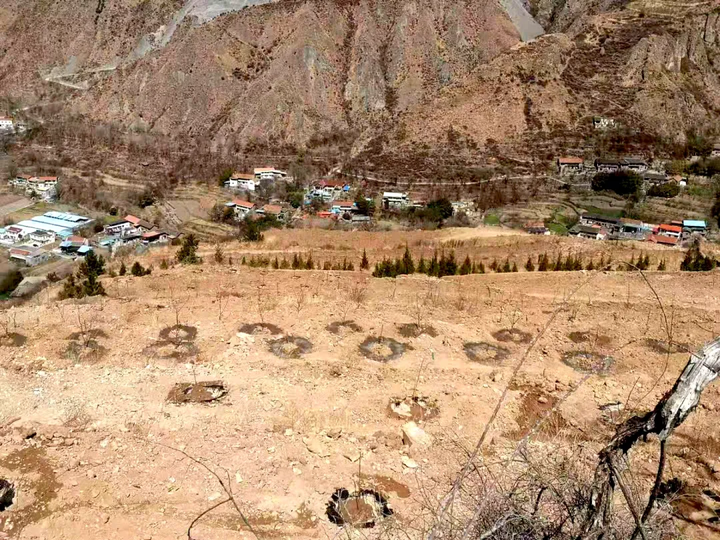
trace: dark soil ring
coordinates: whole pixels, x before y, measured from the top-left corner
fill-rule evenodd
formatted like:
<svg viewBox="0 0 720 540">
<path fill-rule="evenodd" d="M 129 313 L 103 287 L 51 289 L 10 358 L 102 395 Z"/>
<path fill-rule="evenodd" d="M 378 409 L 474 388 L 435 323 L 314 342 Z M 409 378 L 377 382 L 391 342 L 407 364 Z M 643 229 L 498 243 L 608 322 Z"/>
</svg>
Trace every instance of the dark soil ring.
<svg viewBox="0 0 720 540">
<path fill-rule="evenodd" d="M 26 344 L 28 340 L 26 336 L 18 333 L 12 332 L 13 333 L 8 333 L 0 337 L 0 346 L 9 347 L 20 347 Z"/>
<path fill-rule="evenodd" d="M 196 383 L 177 383 L 168 394 L 167 401 L 178 404 L 187 403 L 209 403 L 218 401 L 227 395 L 228 390 L 222 381 L 207 381 Z"/>
<path fill-rule="evenodd" d="M 185 325 L 178 324 L 161 329 L 159 335 L 159 340 L 168 340 L 176 342 L 181 342 L 194 341 L 198 332 L 196 327 Z"/>
<path fill-rule="evenodd" d="M 365 489 L 358 492 L 351 493 L 346 489 L 342 488 L 336 490 L 327 505 L 326 511 L 329 521 L 336 525 L 341 526 L 347 525 L 356 528 L 373 528 L 381 520 L 394 514 L 393 510 L 388 505 L 387 499 L 377 491 Z"/>
<path fill-rule="evenodd" d="M 282 335 L 283 331 L 278 326 L 267 323 L 254 323 L 252 324 L 245 324 L 239 329 L 238 333 L 251 334 L 261 334 L 278 335 Z"/>
<path fill-rule="evenodd" d="M 156 357 L 162 359 L 176 359 L 178 360 L 197 355 L 199 352 L 199 348 L 190 342 L 177 342 L 170 340 L 165 341 L 159 341 L 145 348 L 143 352 L 146 355 Z"/>
<path fill-rule="evenodd" d="M 600 354 L 584 351 L 571 351 L 563 355 L 562 362 L 580 373 L 589 374 L 606 374 L 614 363 L 614 359 L 610 356 L 598 355 Z"/>
<path fill-rule="evenodd" d="M 391 338 L 384 337 L 380 338 L 369 336 L 359 346 L 360 352 L 367 358 L 379 362 L 387 362 L 398 358 L 403 355 L 406 349 L 406 345 Z"/>
<path fill-rule="evenodd" d="M 5 511 L 13 505 L 16 493 L 14 485 L 8 481 L 0 478 L 0 512 Z"/>
<path fill-rule="evenodd" d="M 308 340 L 304 338 L 293 336 L 287 336 L 270 342 L 269 347 L 270 351 L 280 358 L 298 358 L 312 351 L 312 343 Z"/>
<path fill-rule="evenodd" d="M 109 351 L 107 348 L 102 346 L 96 341 L 92 339 L 83 344 L 77 341 L 71 341 L 66 348 L 65 353 L 66 358 L 73 359 L 80 359 L 81 357 L 85 357 L 89 360 L 98 361 L 104 357 Z"/>
<path fill-rule="evenodd" d="M 353 332 L 361 332 L 362 328 L 357 324 L 353 321 L 336 321 L 329 324 L 325 329 L 332 334 L 339 335 L 341 331 L 341 329 L 345 328 L 350 330 Z"/>
<path fill-rule="evenodd" d="M 469 342 L 464 344 L 464 349 L 466 354 L 471 361 L 482 364 L 494 366 L 501 365 L 511 352 L 505 347 L 495 345 L 485 342 Z"/>
<path fill-rule="evenodd" d="M 661 354 L 671 354 L 688 352 L 690 350 L 688 343 L 683 343 L 671 342 L 669 345 L 667 341 L 649 338 L 645 340 L 647 346 L 654 351 Z"/>
<path fill-rule="evenodd" d="M 497 341 L 502 342 L 524 343 L 526 344 L 532 342 L 532 334 L 528 333 L 516 328 L 509 329 L 505 328 L 494 332 L 492 335 Z"/>
<path fill-rule="evenodd" d="M 419 337 L 424 334 L 433 337 L 438 337 L 438 332 L 434 327 L 430 326 L 419 326 L 414 323 L 408 323 L 406 324 L 398 325 L 398 330 L 401 335 L 406 338 L 415 338 Z"/>
<path fill-rule="evenodd" d="M 613 341 L 609 336 L 601 335 L 597 335 L 591 332 L 571 332 L 568 336 L 570 340 L 577 344 L 582 343 L 595 343 L 599 346 L 608 346 Z"/>
<path fill-rule="evenodd" d="M 93 328 L 88 330 L 85 332 L 75 332 L 69 335 L 66 339 L 73 341 L 83 341 L 87 339 L 107 338 L 108 334 L 102 329 L 97 329 Z"/>
</svg>

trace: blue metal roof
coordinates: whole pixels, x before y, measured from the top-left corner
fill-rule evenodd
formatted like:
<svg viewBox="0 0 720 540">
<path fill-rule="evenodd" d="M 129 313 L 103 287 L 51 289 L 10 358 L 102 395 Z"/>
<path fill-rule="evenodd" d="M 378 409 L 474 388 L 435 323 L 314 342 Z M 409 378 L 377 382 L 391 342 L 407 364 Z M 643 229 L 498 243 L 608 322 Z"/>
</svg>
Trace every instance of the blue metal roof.
<svg viewBox="0 0 720 540">
<path fill-rule="evenodd" d="M 88 222 L 92 220 L 87 217 L 78 215 L 73 213 L 63 212 L 50 211 L 45 213 L 45 216 L 52 218 L 78 223 L 83 222 Z"/>
<path fill-rule="evenodd" d="M 17 225 L 30 228 L 37 230 L 46 231 L 57 233 L 70 230 L 66 225 L 62 225 L 47 223 L 40 221 L 38 221 L 34 218 L 28 220 L 24 220 L 18 223 Z"/>
<path fill-rule="evenodd" d="M 80 254 L 84 254 L 89 252 L 92 251 L 93 248 L 92 247 L 87 245 L 83 245 L 78 249 L 78 253 Z"/>
<path fill-rule="evenodd" d="M 683 220 L 683 226 L 685 227 L 689 227 L 706 228 L 707 226 L 706 222 L 703 220 Z"/>
</svg>

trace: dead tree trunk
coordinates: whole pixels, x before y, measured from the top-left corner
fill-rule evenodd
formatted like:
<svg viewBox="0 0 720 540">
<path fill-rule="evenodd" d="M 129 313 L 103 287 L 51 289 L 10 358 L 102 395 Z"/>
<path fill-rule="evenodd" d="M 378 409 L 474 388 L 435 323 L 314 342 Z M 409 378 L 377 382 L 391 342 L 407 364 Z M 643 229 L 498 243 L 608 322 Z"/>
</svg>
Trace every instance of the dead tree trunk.
<svg viewBox="0 0 720 540">
<path fill-rule="evenodd" d="M 695 408 L 698 404 L 702 393 L 709 383 L 716 379 L 720 370 L 720 337 L 693 355 L 673 387 L 658 403 L 654 409 L 647 414 L 630 418 L 619 427 L 615 436 L 607 446 L 601 451 L 583 527 L 578 539 L 601 539 L 610 522 L 614 489 L 616 485 L 623 488 L 620 473 L 625 457 L 636 443 L 651 434 L 656 434 L 664 448 L 664 443 Z M 636 509 L 630 506 L 637 523 L 636 532 L 645 537 L 642 525 L 649 515 L 656 493 L 651 494 L 649 506 L 640 518 Z M 664 455 L 659 462 L 664 463 Z"/>
</svg>

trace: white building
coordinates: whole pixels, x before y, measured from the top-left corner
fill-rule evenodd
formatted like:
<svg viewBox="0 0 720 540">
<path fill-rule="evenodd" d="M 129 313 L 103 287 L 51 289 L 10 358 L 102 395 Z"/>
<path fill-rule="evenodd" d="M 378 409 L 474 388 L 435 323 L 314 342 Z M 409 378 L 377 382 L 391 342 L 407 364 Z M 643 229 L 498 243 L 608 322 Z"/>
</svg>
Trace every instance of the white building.
<svg viewBox="0 0 720 540">
<path fill-rule="evenodd" d="M 268 181 L 273 181 L 283 179 L 287 177 L 287 173 L 283 171 L 278 170 L 273 167 L 268 167 L 264 168 L 254 168 L 254 176 L 256 180 L 261 181 L 265 180 Z"/>
<path fill-rule="evenodd" d="M 236 220 L 240 220 L 245 218 L 249 213 L 255 210 L 256 206 L 254 203 L 238 199 L 236 199 L 231 202 L 227 203 L 226 206 L 232 208 L 234 211 Z"/>
<path fill-rule="evenodd" d="M 225 183 L 226 187 L 235 190 L 243 190 L 253 192 L 255 191 L 258 183 L 258 180 L 254 174 L 234 173 Z"/>
<path fill-rule="evenodd" d="M 35 266 L 47 261 L 50 257 L 49 253 L 31 246 L 22 245 L 11 249 L 9 255 L 11 260 L 24 263 L 27 266 Z"/>
<path fill-rule="evenodd" d="M 397 192 L 384 192 L 383 195 L 383 208 L 388 209 L 401 209 L 407 207 L 409 204 L 409 198 L 407 193 Z"/>
<path fill-rule="evenodd" d="M 27 187 L 27 191 L 34 191 L 40 194 L 56 189 L 58 182 L 58 177 L 54 176 L 44 176 L 42 177 L 32 177 L 28 179 Z"/>
<path fill-rule="evenodd" d="M 0 117 L 0 131 L 14 131 L 14 122 L 11 118 L 5 117 Z"/>
<path fill-rule="evenodd" d="M 29 241 L 32 246 L 37 248 L 55 242 L 56 236 L 54 232 L 48 231 L 39 230 L 35 230 L 29 234 Z"/>
<path fill-rule="evenodd" d="M 28 237 L 35 230 L 33 229 L 16 225 L 12 225 L 5 228 L 4 231 L 0 235 L 0 244 L 7 245 L 13 245 Z"/>
</svg>

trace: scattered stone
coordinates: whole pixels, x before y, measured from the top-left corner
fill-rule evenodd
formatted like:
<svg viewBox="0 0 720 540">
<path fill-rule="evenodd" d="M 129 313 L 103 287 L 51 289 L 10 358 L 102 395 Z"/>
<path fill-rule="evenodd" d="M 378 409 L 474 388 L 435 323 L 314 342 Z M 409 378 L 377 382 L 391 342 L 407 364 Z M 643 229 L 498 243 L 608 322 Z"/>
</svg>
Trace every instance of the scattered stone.
<svg viewBox="0 0 720 540">
<path fill-rule="evenodd" d="M 416 423 L 411 421 L 403 425 L 402 429 L 403 435 L 403 441 L 406 445 L 411 446 L 428 447 L 432 445 L 433 441 L 433 437 L 419 427 Z"/>
<path fill-rule="evenodd" d="M 604 412 L 608 412 L 613 413 L 622 411 L 624 409 L 624 405 L 620 402 L 611 402 L 599 406 L 599 409 Z"/>
<path fill-rule="evenodd" d="M 543 396 L 539 396 L 537 400 L 539 403 L 543 404 L 547 404 L 548 402 L 548 401 L 547 397 Z"/>
<path fill-rule="evenodd" d="M 8 481 L 4 479 L 0 479 L 0 512 L 5 510 L 12 506 L 16 494 L 14 485 Z"/>
<path fill-rule="evenodd" d="M 418 422 L 432 418 L 439 414 L 439 410 L 436 400 L 423 396 L 408 396 L 404 398 L 391 398 L 389 405 L 389 416 L 404 420 L 410 420 Z"/>
<path fill-rule="evenodd" d="M 168 394 L 167 401 L 178 404 L 191 403 L 209 403 L 218 401 L 227 395 L 228 390 L 222 381 L 206 381 L 195 383 L 179 383 L 174 386 Z"/>
<path fill-rule="evenodd" d="M 303 438 L 303 442 L 305 445 L 308 451 L 320 457 L 329 457 L 331 454 L 322 442 L 314 438 Z"/>
<path fill-rule="evenodd" d="M 410 469 L 415 469 L 419 467 L 419 466 L 416 461 L 415 461 L 407 455 L 403 455 L 401 459 L 402 462 L 404 466 Z"/>
</svg>

